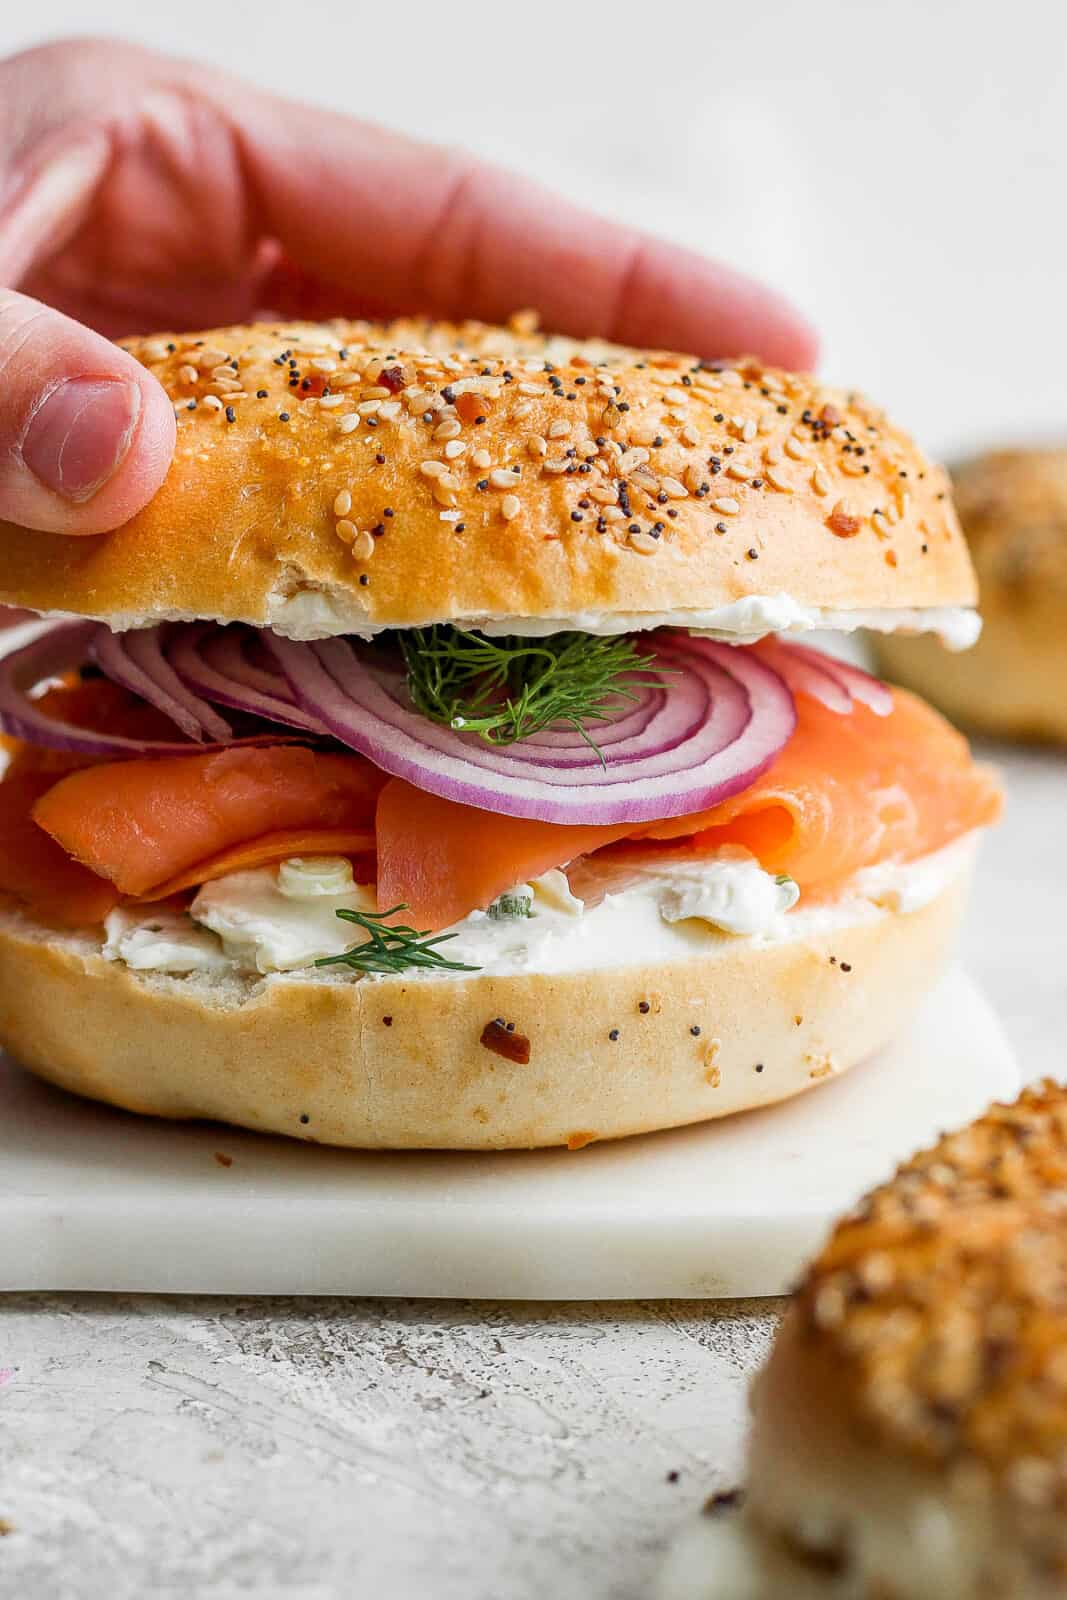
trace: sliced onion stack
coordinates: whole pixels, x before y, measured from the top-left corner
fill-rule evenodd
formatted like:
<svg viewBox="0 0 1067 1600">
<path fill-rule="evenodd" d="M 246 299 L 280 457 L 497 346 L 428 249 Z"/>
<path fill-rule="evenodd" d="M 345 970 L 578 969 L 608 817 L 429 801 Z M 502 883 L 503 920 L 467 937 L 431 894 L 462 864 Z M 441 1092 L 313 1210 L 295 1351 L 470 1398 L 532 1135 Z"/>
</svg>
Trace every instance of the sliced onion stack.
<svg viewBox="0 0 1067 1600">
<path fill-rule="evenodd" d="M 886 685 L 855 666 L 812 648 L 769 636 L 753 647 L 770 667 L 777 672 L 792 692 L 806 694 L 830 710 L 842 714 L 850 713 L 858 701 L 879 716 L 887 716 L 893 709 L 893 696 Z"/>
<path fill-rule="evenodd" d="M 558 824 L 639 824 L 699 812 L 747 788 L 771 764 L 797 724 L 793 694 L 810 695 L 835 713 L 849 714 L 859 702 L 881 716 L 892 711 L 892 693 L 868 674 L 813 649 L 770 637 L 753 647 L 733 646 L 666 629 L 648 636 L 652 670 L 602 706 L 603 718 L 582 728 L 561 723 L 509 745 L 491 744 L 475 733 L 436 724 L 414 709 L 399 658 L 345 638 L 300 643 L 239 625 L 173 624 L 117 635 L 93 622 L 53 626 L 0 661 L 0 729 L 37 745 L 99 757 L 184 755 L 238 743 L 275 743 L 303 737 L 331 737 L 429 793 L 489 811 Z M 38 685 L 90 661 L 168 716 L 186 737 L 182 742 L 136 740 L 77 728 L 47 715 L 32 696 Z M 237 739 L 216 706 L 228 707 L 277 725 L 250 739 Z"/>
<path fill-rule="evenodd" d="M 251 658 L 254 637 L 248 630 L 238 627 L 221 628 L 210 624 L 193 624 L 175 630 L 168 645 L 169 662 L 182 683 L 197 696 L 232 708 L 324 736 L 327 731 L 318 720 L 296 705 L 293 694 L 284 675 L 277 671 L 272 672 L 256 664 Z"/>
<path fill-rule="evenodd" d="M 267 635 L 267 641 L 300 704 L 342 742 L 364 754 L 380 768 L 442 797 L 491 811 L 553 823 L 590 825 L 645 822 L 702 810 L 748 787 L 773 760 L 795 729 L 793 698 L 779 675 L 750 651 L 666 632 L 652 637 L 653 667 L 670 674 L 657 683 L 636 686 L 637 705 L 628 702 L 604 761 L 577 730 L 556 729 L 506 746 L 493 746 L 476 736 L 432 723 L 410 705 L 401 674 L 383 666 L 344 638 L 302 643 Z M 600 744 L 607 727 L 597 723 L 591 731 Z"/>
<path fill-rule="evenodd" d="M 98 623 L 87 621 L 49 626 L 24 646 L 0 657 L 0 731 L 39 747 L 98 758 L 179 756 L 220 750 L 232 744 L 259 745 L 291 741 L 295 736 L 282 730 L 236 739 L 228 725 L 207 706 L 194 701 L 178 682 L 176 694 L 168 692 L 174 680 L 172 669 L 158 659 L 151 645 L 142 651 L 111 653 L 106 640 L 114 637 L 126 648 L 133 634 L 114 636 Z M 45 711 L 32 693 L 42 685 L 96 661 L 100 652 L 112 663 L 116 679 L 162 710 L 187 733 L 195 720 L 202 735 L 215 725 L 225 728 L 225 735 L 209 742 L 190 742 L 194 736 L 180 740 L 143 740 L 99 732 L 63 722 Z M 140 687 L 138 674 L 147 672 L 153 679 L 150 694 Z M 198 707 L 193 714 L 190 702 Z"/>
<path fill-rule="evenodd" d="M 90 646 L 101 626 L 93 622 L 79 622 L 51 627 L 30 642 L 0 659 L 0 728 L 5 733 L 41 747 L 96 757 L 191 754 L 197 747 L 188 742 L 145 741 L 98 733 L 61 722 L 48 714 L 30 697 L 31 691 L 44 682 L 82 667 L 90 660 Z"/>
<path fill-rule="evenodd" d="M 192 693 L 163 654 L 163 629 L 158 627 L 115 633 L 101 626 L 90 641 L 90 656 L 109 678 L 138 695 L 163 713 L 192 740 L 202 743 L 208 740 L 227 742 L 233 738 L 233 729 L 207 701 Z"/>
</svg>

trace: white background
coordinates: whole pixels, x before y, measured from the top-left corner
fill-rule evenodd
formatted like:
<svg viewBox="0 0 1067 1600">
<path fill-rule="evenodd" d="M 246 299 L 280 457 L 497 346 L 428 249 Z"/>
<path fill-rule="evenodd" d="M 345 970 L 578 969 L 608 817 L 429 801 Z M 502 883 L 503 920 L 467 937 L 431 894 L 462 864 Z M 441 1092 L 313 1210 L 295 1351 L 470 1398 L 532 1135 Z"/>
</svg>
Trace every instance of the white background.
<svg viewBox="0 0 1067 1600">
<path fill-rule="evenodd" d="M 937 452 L 952 454 L 991 440 L 1066 433 L 1067 322 L 1061 308 L 1067 238 L 1067 9 L 1060 0 L 899 0 L 881 5 L 855 0 L 574 3 L 570 0 L 465 5 L 461 0 L 167 0 L 42 0 L 20 9 L 0 5 L 0 51 L 68 33 L 118 33 L 215 62 L 278 89 L 470 148 L 553 183 L 575 198 L 746 266 L 790 292 L 824 331 L 824 369 L 871 392 Z"/>
</svg>

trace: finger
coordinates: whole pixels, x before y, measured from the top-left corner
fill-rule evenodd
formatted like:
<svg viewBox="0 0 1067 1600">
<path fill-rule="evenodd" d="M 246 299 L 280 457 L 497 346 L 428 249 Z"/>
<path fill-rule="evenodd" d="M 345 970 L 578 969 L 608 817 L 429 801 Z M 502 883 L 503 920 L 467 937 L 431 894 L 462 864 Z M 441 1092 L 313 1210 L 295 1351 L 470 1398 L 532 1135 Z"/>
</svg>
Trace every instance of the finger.
<svg viewBox="0 0 1067 1600">
<path fill-rule="evenodd" d="M 814 363 L 818 345 L 809 324 L 783 298 L 730 268 L 634 230 L 599 219 L 530 182 L 471 159 L 342 117 L 292 104 L 281 115 L 276 99 L 236 85 L 226 97 L 267 230 L 280 240 L 287 254 L 320 277 L 376 302 L 446 316 L 475 316 L 498 322 L 520 307 L 536 306 L 546 327 L 577 334 L 599 334 L 625 342 L 678 348 L 709 357 L 750 352 L 776 364 L 803 368 Z"/>
<path fill-rule="evenodd" d="M 173 452 L 176 431 L 173 408 L 156 380 L 123 351 L 70 319 L 15 291 L 0 290 L 0 518 L 25 526 L 70 534 L 95 534 L 116 528 L 140 510 L 162 484 Z"/>
<path fill-rule="evenodd" d="M 458 154 L 313 108 L 280 100 L 214 71 L 127 46 L 80 42 L 43 48 L 15 61 L 14 69 L 37 83 L 35 93 L 0 97 L 0 145 L 26 154 L 56 135 L 58 106 L 70 125 L 106 124 L 126 154 L 137 147 L 136 126 L 175 129 L 167 161 L 184 171 L 190 151 L 197 150 L 194 221 L 211 218 L 212 235 L 197 237 L 210 253 L 215 237 L 229 238 L 234 217 L 247 218 L 249 232 L 274 236 L 311 281 L 337 289 L 339 307 L 351 302 L 499 321 L 518 307 L 534 305 L 550 328 L 724 356 L 746 350 L 786 366 L 809 366 L 817 349 L 807 322 L 780 297 L 730 269 L 631 229 L 603 221 L 526 181 Z M 12 104 L 35 107 L 4 132 Z M 140 179 L 160 169 L 146 159 Z"/>
</svg>

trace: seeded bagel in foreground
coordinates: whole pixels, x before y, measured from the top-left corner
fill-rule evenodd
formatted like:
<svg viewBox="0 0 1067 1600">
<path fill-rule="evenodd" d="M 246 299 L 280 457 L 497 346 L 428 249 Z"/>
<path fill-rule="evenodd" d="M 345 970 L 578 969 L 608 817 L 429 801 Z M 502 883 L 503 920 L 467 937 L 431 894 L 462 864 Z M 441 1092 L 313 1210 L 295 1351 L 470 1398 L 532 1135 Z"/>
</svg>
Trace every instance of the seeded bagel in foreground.
<svg viewBox="0 0 1067 1600">
<path fill-rule="evenodd" d="M 244 327 L 125 341 L 173 398 L 179 428 L 175 460 L 165 484 L 147 509 L 115 534 L 73 541 L 1 524 L 0 601 L 43 611 L 73 611 L 125 627 L 171 618 L 238 619 L 301 638 L 426 623 L 519 618 L 532 625 L 594 613 L 622 632 L 649 614 L 713 613 L 747 598 L 786 593 L 803 607 L 894 610 L 974 606 L 976 587 L 942 472 L 862 397 L 749 361 L 717 364 L 483 327 L 402 322 Z"/>
<path fill-rule="evenodd" d="M 582 1144 L 742 1112 L 817 1086 L 871 1056 L 906 1022 L 952 951 L 979 835 L 999 811 L 998 784 L 936 712 L 794 638 L 822 626 L 934 629 L 965 645 L 977 631 L 974 579 L 941 472 L 861 398 L 746 360 L 718 363 L 539 336 L 522 317 L 507 329 L 422 323 L 258 326 L 128 341 L 173 397 L 178 427 L 175 463 L 154 502 L 116 534 L 79 540 L 0 529 L 0 599 L 68 617 L 0 661 L 0 720 L 12 757 L 0 787 L 0 1040 L 34 1071 L 68 1089 L 147 1114 L 217 1120 L 352 1147 L 490 1149 Z"/>
<path fill-rule="evenodd" d="M 1067 1590 L 1067 1390 L 1067 1091 L 1048 1081 L 919 1154 L 839 1224 L 802 1284 L 755 1390 L 746 1509 L 723 1552 L 748 1577 L 721 1590 L 731 1600 L 783 1594 L 937 1600 L 1055 1600 Z M 749 1540 L 747 1558 L 733 1539 Z"/>
</svg>

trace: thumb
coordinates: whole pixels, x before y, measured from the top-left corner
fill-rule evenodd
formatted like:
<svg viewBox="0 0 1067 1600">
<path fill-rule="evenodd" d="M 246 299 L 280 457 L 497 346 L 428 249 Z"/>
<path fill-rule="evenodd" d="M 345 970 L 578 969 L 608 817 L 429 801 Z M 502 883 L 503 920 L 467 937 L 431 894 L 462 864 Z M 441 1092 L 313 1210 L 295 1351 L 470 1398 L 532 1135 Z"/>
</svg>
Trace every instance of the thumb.
<svg viewBox="0 0 1067 1600">
<path fill-rule="evenodd" d="M 129 355 L 90 330 L 34 300 L 10 290 L 0 289 L 0 518 L 33 529 L 77 535 L 96 534 L 116 528 L 142 509 L 162 484 L 172 456 L 176 433 L 173 407 L 158 382 Z"/>
</svg>

